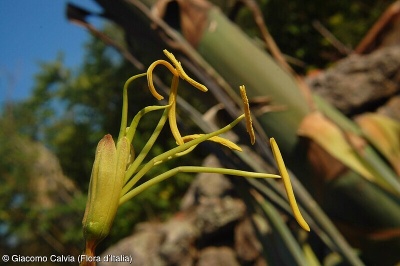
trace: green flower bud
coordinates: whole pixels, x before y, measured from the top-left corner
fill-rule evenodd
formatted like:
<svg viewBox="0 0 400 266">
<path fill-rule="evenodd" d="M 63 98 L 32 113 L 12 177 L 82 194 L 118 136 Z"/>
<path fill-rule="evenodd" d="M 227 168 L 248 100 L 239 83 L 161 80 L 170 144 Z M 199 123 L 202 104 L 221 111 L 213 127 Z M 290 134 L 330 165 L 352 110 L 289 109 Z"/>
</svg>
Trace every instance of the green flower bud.
<svg viewBox="0 0 400 266">
<path fill-rule="evenodd" d="M 112 224 L 118 208 L 121 191 L 124 183 L 124 179 L 126 168 L 130 153 L 130 145 L 127 137 L 122 137 L 118 142 L 116 147 L 111 135 L 107 133 L 99 142 L 97 148 L 89 186 L 89 192 L 83 222 L 83 229 L 85 238 L 88 245 L 93 248 L 109 234 Z"/>
</svg>

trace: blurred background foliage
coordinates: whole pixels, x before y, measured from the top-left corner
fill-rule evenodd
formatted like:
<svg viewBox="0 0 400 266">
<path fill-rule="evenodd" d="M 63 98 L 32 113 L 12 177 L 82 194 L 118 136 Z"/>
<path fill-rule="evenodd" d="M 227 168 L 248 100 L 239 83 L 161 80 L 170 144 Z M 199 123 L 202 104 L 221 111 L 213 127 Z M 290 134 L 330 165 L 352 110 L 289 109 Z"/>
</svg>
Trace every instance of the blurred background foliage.
<svg viewBox="0 0 400 266">
<path fill-rule="evenodd" d="M 361 39 L 381 14 L 393 1 L 386 0 L 380 1 L 366 0 L 368 1 L 350 1 L 346 2 L 334 1 L 327 2 L 308 0 L 302 1 L 280 0 L 262 0 L 257 2 L 263 14 L 265 22 L 271 34 L 274 38 L 278 46 L 284 54 L 294 59 L 294 66 L 298 65 L 296 71 L 303 72 L 316 68 L 324 68 L 334 62 L 346 55 L 335 47 L 321 32 L 319 24 L 325 28 L 342 43 L 343 46 L 347 48 L 349 52 L 359 43 Z M 240 9 L 234 20 L 246 32 L 251 36 L 256 36 L 260 38 L 259 33 L 251 13 L 248 9 Z M 220 5 L 227 12 L 231 12 L 232 10 L 227 3 L 236 1 L 213 1 Z"/>
<path fill-rule="evenodd" d="M 82 65 L 76 69 L 68 69 L 63 63 L 62 50 L 58 58 L 41 64 L 41 71 L 35 76 L 35 85 L 29 98 L 20 102 L 10 102 L 2 106 L 0 121 L 0 175 L 2 182 L 0 189 L 0 202 L 2 207 L 0 211 L 0 253 L 23 251 L 27 254 L 79 254 L 82 249 L 81 222 L 96 143 L 108 132 L 115 137 L 119 129 L 123 85 L 126 79 L 139 72 L 114 50 L 89 34 L 85 49 L 86 53 Z M 329 43 L 314 27 L 316 20 L 322 24 L 348 48 L 355 47 L 376 19 L 392 1 L 353 0 L 349 1 L 330 1 L 260 0 L 259 3 L 269 30 L 283 53 L 293 58 L 297 70 L 304 73 L 313 68 L 324 68 L 345 56 Z M 106 247 L 129 234 L 136 223 L 151 219 L 165 219 L 178 209 L 180 199 L 192 179 L 191 175 L 180 174 L 179 176 L 150 189 L 123 206 L 118 212 L 112 232 L 103 246 Z M 69 199 L 61 199 L 55 196 L 62 190 L 49 195 L 52 203 L 44 208 L 36 188 L 36 162 L 41 144 L 58 158 L 62 170 L 63 178 L 72 180 L 74 189 L 68 192 Z M 251 36 L 259 36 L 252 14 L 244 8 L 235 14 L 235 1 L 215 1 L 214 2 Z M 145 106 L 156 103 L 146 88 L 147 84 L 144 79 L 135 82 L 130 90 L 130 112 L 131 116 Z M 159 114 L 155 114 L 143 120 L 134 142 L 134 147 L 140 147 L 151 134 Z M 113 26 L 105 24 L 102 31 L 124 46 L 123 33 Z M 160 136 L 160 141 L 154 152 L 163 151 L 175 145 L 167 131 Z M 191 155 L 182 158 L 180 164 L 187 162 L 193 165 L 199 164 L 206 152 L 201 149 Z M 150 46 L 140 46 L 140 40 L 134 40 L 141 51 L 140 58 L 153 58 L 155 53 Z M 203 112 L 206 107 L 193 97 L 181 95 Z M 193 124 L 182 115 L 185 126 L 189 127 Z M 165 169 L 174 166 L 166 163 Z M 65 224 L 66 217 L 70 222 Z"/>
</svg>

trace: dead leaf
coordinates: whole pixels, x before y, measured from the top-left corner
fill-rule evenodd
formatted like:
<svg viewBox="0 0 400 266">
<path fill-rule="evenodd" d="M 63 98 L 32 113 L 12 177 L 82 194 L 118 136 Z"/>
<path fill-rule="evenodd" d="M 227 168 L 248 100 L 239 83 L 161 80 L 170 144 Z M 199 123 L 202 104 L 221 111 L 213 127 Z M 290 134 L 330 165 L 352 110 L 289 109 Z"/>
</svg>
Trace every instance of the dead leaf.
<svg viewBox="0 0 400 266">
<path fill-rule="evenodd" d="M 206 1 L 202 0 L 158 0 L 152 9 L 152 14 L 158 17 L 163 19 L 168 22 L 169 19 L 173 19 L 178 21 L 180 25 L 176 25 L 182 30 L 182 34 L 185 38 L 192 46 L 196 47 L 200 40 L 202 36 L 202 34 L 208 26 L 207 21 L 208 12 L 212 5 Z M 175 11 L 178 11 L 178 14 L 174 14 Z M 171 8 L 174 4 L 175 8 Z M 175 9 L 178 7 L 178 10 Z"/>
<path fill-rule="evenodd" d="M 312 112 L 304 118 L 298 130 L 298 135 L 309 138 L 318 144 L 333 157 L 348 167 L 369 180 L 376 181 L 373 175 L 367 167 L 361 162 L 357 151 L 349 144 L 348 140 L 339 127 L 329 120 L 319 112 Z"/>
<path fill-rule="evenodd" d="M 368 113 L 357 117 L 355 120 L 360 126 L 364 135 L 379 152 L 389 161 L 396 173 L 400 176 L 400 123 L 388 117 L 378 114 Z"/>
</svg>

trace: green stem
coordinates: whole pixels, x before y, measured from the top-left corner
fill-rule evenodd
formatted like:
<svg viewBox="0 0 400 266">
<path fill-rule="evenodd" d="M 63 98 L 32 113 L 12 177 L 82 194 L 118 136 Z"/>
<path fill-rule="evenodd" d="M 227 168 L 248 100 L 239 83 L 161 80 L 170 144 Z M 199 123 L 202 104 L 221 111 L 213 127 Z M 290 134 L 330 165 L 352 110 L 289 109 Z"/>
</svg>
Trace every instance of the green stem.
<svg viewBox="0 0 400 266">
<path fill-rule="evenodd" d="M 166 160 L 171 157 L 178 153 L 182 152 L 190 148 L 194 145 L 196 145 L 202 142 L 207 140 L 212 137 L 222 134 L 230 130 L 238 123 L 244 118 L 244 114 L 243 114 L 226 126 L 218 130 L 211 133 L 206 134 L 196 139 L 190 141 L 182 145 L 178 146 L 155 157 L 145 164 L 141 170 L 124 186 L 121 192 L 121 198 L 125 194 L 150 170 L 157 162 Z M 132 166 L 135 164 L 136 169 L 140 163 L 135 162 L 139 159 L 139 155 L 133 163 Z M 129 177 L 130 169 L 132 168 L 129 168 L 125 177 L 125 178 Z M 142 153 L 145 148 L 143 148 Z M 135 173 L 133 171 L 131 174 Z M 162 119 L 161 118 L 160 123 Z"/>
<path fill-rule="evenodd" d="M 138 78 L 142 77 L 146 75 L 146 73 L 142 73 L 131 77 L 125 82 L 123 90 L 123 101 L 122 112 L 121 125 L 118 138 L 118 142 L 124 135 L 125 137 L 125 131 L 127 126 L 127 122 L 128 104 L 128 96 L 127 91 L 129 86 L 132 81 Z"/>
<path fill-rule="evenodd" d="M 153 133 L 143 148 L 140 153 L 135 159 L 131 165 L 130 165 L 125 174 L 125 184 L 129 180 L 131 176 L 135 173 L 142 162 L 154 144 L 156 140 L 161 132 L 162 129 L 165 124 L 168 117 L 168 113 L 169 109 L 165 109 Z M 123 191 L 122 189 L 121 195 L 125 194 L 129 189 L 125 190 L 128 185 L 131 187 L 141 178 L 136 179 L 138 180 L 130 180 L 128 184 L 124 186 Z"/>
<path fill-rule="evenodd" d="M 149 112 L 163 109 L 167 108 L 171 106 L 171 104 L 167 105 L 161 106 L 148 106 L 139 111 L 135 116 L 130 125 L 128 132 L 126 133 L 126 137 L 132 142 L 134 136 L 136 131 L 136 129 L 140 120 L 145 114 Z"/>
<path fill-rule="evenodd" d="M 161 164 L 162 163 L 168 160 L 169 160 L 179 157 L 183 156 L 189 153 L 194 150 L 197 146 L 198 145 L 193 145 L 193 146 L 184 151 L 177 153 L 167 158 L 166 160 L 155 162 L 155 165 Z"/>
<path fill-rule="evenodd" d="M 212 173 L 228 175 L 236 176 L 240 176 L 250 178 L 281 178 L 281 176 L 273 174 L 259 173 L 245 171 L 232 169 L 220 168 L 209 167 L 193 166 L 183 166 L 174 168 L 147 181 L 141 185 L 133 189 L 129 192 L 122 196 L 119 203 L 120 205 L 142 192 L 153 185 L 163 181 L 166 179 L 171 177 L 179 173 L 185 172 L 186 173 Z"/>
</svg>

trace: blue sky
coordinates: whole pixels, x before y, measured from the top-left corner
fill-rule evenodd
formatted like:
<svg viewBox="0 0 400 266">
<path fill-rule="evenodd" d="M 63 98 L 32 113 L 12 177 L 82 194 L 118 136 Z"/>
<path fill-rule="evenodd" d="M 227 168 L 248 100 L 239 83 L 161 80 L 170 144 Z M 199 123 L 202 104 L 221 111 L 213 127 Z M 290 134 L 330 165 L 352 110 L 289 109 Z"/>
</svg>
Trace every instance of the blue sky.
<svg viewBox="0 0 400 266">
<path fill-rule="evenodd" d="M 65 16 L 65 8 L 68 0 L 0 0 L 0 106 L 6 101 L 24 99 L 29 96 L 34 83 L 34 75 L 40 70 L 38 62 L 54 60 L 59 52 L 64 52 L 64 63 L 70 67 L 77 67 L 81 61 L 84 52 L 83 47 L 84 42 L 90 37 L 86 30 L 68 22 Z M 84 7 L 90 10 L 99 11 L 100 9 L 93 0 L 72 0 L 68 1 Z"/>
</svg>

